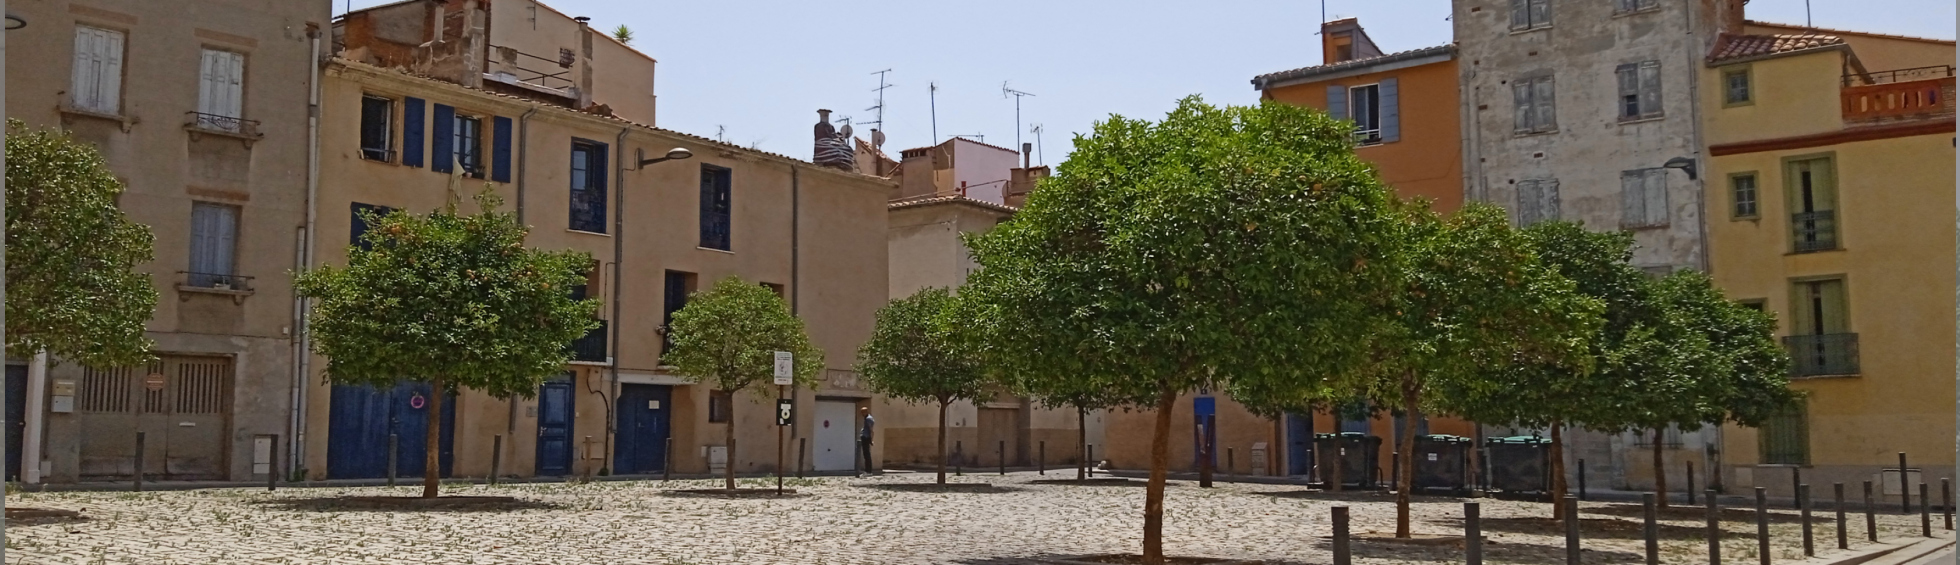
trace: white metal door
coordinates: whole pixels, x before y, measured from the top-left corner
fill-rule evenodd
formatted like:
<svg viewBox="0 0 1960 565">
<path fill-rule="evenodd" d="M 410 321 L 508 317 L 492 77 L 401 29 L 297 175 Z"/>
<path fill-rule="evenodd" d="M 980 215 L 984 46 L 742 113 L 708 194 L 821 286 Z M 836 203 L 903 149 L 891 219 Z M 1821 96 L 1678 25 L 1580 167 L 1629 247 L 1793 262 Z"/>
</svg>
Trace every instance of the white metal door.
<svg viewBox="0 0 1960 565">
<path fill-rule="evenodd" d="M 847 471 L 855 469 L 855 403 L 842 401 L 817 401 L 816 405 L 813 467 L 818 471 Z"/>
</svg>

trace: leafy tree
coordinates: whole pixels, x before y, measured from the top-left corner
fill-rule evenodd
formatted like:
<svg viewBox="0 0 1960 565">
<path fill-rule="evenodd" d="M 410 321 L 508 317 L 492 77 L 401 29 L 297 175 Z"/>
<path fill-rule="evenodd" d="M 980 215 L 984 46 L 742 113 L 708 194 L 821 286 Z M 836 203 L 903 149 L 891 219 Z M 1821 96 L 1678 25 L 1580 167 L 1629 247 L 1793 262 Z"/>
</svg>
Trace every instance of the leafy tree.
<svg viewBox="0 0 1960 565">
<path fill-rule="evenodd" d="M 893 301 L 878 312 L 874 335 L 860 349 L 858 370 L 872 392 L 914 403 L 933 402 L 938 405 L 937 436 L 938 484 L 945 484 L 947 411 L 950 404 L 960 400 L 978 400 L 989 382 L 984 366 L 968 341 L 959 337 L 960 323 L 948 317 L 955 313 L 955 297 L 945 288 L 926 288 L 910 297 Z"/>
<path fill-rule="evenodd" d="M 96 149 L 57 130 L 31 130 L 18 120 L 8 120 L 6 142 L 6 258 L 5 345 L 8 356 L 25 358 L 43 351 L 59 357 L 98 367 L 129 366 L 148 361 L 153 343 L 143 334 L 146 321 L 153 315 L 157 294 L 149 276 L 134 269 L 153 258 L 153 238 L 147 227 L 130 221 L 116 205 L 124 186 L 108 169 Z"/>
<path fill-rule="evenodd" d="M 597 325 L 595 300 L 573 300 L 570 289 L 583 283 L 592 260 L 585 252 L 531 250 L 522 246 L 527 230 L 512 213 L 495 211 L 502 202 L 488 190 L 476 198 L 482 212 L 470 216 L 458 213 L 454 204 L 423 216 L 396 211 L 383 216 L 362 212 L 370 227 L 363 238 L 368 248 L 351 247 L 346 267 L 322 266 L 297 276 L 298 292 L 315 300 L 313 328 L 319 353 L 328 356 L 327 379 L 339 383 L 385 387 L 407 380 L 427 379 L 432 384 L 423 497 L 438 496 L 440 417 L 446 395 L 462 389 L 477 389 L 499 399 L 532 396 L 547 377 L 562 371 L 571 354 L 568 345 Z"/>
<path fill-rule="evenodd" d="M 1423 206 L 1404 207 L 1403 242 L 1394 264 L 1400 278 L 1373 295 L 1383 322 L 1369 339 L 1373 361 L 1342 377 L 1378 405 L 1395 407 L 1410 423 L 1420 421 L 1426 413 L 1450 412 L 1449 396 L 1432 394 L 1440 387 L 1458 392 L 1507 389 L 1506 383 L 1489 379 L 1492 368 L 1534 363 L 1587 371 L 1585 350 L 1601 322 L 1599 301 L 1579 294 L 1573 282 L 1540 261 L 1529 237 L 1512 228 L 1500 208 L 1475 203 L 1445 219 Z M 1410 537 L 1410 499 L 1413 489 L 1415 424 L 1402 428 L 1398 444 L 1396 536 Z"/>
<path fill-rule="evenodd" d="M 730 460 L 725 467 L 726 489 L 736 490 L 735 476 L 736 436 L 733 397 L 744 391 L 754 392 L 758 400 L 765 396 L 774 376 L 774 351 L 788 351 L 794 356 L 794 386 L 814 386 L 818 372 L 825 366 L 823 354 L 810 343 L 802 320 L 792 315 L 783 299 L 764 286 L 732 276 L 721 280 L 708 290 L 691 295 L 685 306 L 674 314 L 671 330 L 673 349 L 662 357 L 691 382 L 710 384 L 731 396 L 725 436 Z"/>
<path fill-rule="evenodd" d="M 1370 312 L 1359 295 L 1389 280 L 1377 261 L 1394 235 L 1391 198 L 1370 167 L 1352 155 L 1352 126 L 1314 110 L 1273 103 L 1252 107 L 1215 108 L 1192 96 L 1158 123 L 1112 116 L 1075 141 L 1075 153 L 1033 196 L 1012 222 L 967 240 L 980 266 L 960 292 L 971 300 L 983 356 L 1000 374 L 1022 374 L 1036 391 L 1105 390 L 1112 405 L 1155 409 L 1150 477 L 1145 494 L 1143 560 L 1161 565 L 1164 486 L 1172 415 L 1179 394 L 1200 387 L 1232 390 L 1236 398 L 1294 397 L 1317 385 L 1304 367 L 1340 369 L 1362 359 L 1352 332 Z"/>
</svg>

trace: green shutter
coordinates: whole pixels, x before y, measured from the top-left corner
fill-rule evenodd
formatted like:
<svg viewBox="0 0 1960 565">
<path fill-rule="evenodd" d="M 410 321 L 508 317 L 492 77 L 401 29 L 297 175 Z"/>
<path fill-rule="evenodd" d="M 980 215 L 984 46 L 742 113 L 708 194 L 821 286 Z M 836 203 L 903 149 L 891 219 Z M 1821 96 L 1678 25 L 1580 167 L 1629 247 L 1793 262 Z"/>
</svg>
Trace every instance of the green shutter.
<svg viewBox="0 0 1960 565">
<path fill-rule="evenodd" d="M 1843 280 L 1818 281 L 1819 290 L 1823 300 L 1823 318 L 1822 323 L 1825 334 L 1838 334 L 1849 333 L 1847 297 Z"/>
<path fill-rule="evenodd" d="M 1809 463 L 1808 452 L 1807 402 L 1800 400 L 1783 414 L 1769 418 L 1759 429 L 1759 445 L 1762 464 L 1805 465 Z"/>
</svg>

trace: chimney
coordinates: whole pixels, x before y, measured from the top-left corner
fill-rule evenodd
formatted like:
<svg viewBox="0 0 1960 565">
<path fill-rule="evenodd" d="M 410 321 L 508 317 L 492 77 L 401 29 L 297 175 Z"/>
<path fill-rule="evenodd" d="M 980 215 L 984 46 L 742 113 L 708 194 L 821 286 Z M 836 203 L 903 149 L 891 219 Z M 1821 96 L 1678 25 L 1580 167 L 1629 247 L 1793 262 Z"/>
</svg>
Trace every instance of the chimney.
<svg viewBox="0 0 1960 565">
<path fill-rule="evenodd" d="M 576 56 L 576 74 L 577 108 L 584 109 L 591 106 L 595 103 L 592 97 L 593 83 L 593 70 L 590 62 L 593 52 L 592 31 L 589 26 L 590 17 L 581 16 L 574 18 L 578 25 L 576 43 L 577 47 Z"/>
<path fill-rule="evenodd" d="M 1030 158 L 1032 150 L 1032 143 L 1022 143 L 1021 150 L 1021 155 L 1023 158 L 1023 164 L 1022 169 L 1027 169 L 1030 165 Z"/>
</svg>

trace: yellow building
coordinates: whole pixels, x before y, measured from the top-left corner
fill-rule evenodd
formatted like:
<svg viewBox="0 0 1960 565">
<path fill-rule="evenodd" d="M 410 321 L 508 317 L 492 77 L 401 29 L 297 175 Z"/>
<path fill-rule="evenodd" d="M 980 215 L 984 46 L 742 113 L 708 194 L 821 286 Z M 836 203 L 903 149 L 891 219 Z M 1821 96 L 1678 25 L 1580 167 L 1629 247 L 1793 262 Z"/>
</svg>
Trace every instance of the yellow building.
<svg viewBox="0 0 1960 565">
<path fill-rule="evenodd" d="M 1793 470 L 1815 489 L 1872 480 L 1897 501 L 1897 476 L 1886 482 L 1880 470 L 1898 467 L 1898 452 L 1907 453 L 1924 481 L 1952 476 L 1954 468 L 1954 356 L 1955 222 L 1947 203 L 1954 199 L 1954 42 L 1775 27 L 1751 23 L 1747 33 L 1722 36 L 1702 69 L 1700 100 L 1711 190 L 1705 200 L 1712 275 L 1729 296 L 1776 314 L 1779 337 L 1793 354 L 1792 386 L 1806 394 L 1804 405 L 1758 429 L 1731 426 L 1723 429 L 1722 477 L 1731 488 L 1767 487 L 1773 495 L 1790 496 Z M 1860 58 L 1868 50 L 1880 58 Z"/>
</svg>

